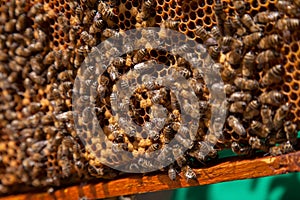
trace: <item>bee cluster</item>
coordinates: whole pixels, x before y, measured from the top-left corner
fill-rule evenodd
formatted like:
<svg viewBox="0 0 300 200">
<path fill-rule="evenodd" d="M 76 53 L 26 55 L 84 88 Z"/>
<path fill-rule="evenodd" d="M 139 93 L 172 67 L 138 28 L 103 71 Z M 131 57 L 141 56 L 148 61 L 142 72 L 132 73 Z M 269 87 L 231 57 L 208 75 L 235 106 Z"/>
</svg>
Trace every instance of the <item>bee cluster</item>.
<svg viewBox="0 0 300 200">
<path fill-rule="evenodd" d="M 107 1 L 91 0 L 6 0 L 0 4 L 0 179 L 0 194 L 20 192 L 36 188 L 57 187 L 94 178 L 115 178 L 120 173 L 100 163 L 97 155 L 111 152 L 99 152 L 96 156 L 87 150 L 77 134 L 89 141 L 91 148 L 97 152 L 97 145 L 92 140 L 93 134 L 86 130 L 96 124 L 100 124 L 109 140 L 113 141 L 113 152 L 123 149 L 131 152 L 133 157 L 160 149 L 170 142 L 176 135 L 179 144 L 189 149 L 182 153 L 180 146 L 173 147 L 172 156 L 177 160 L 167 168 L 170 180 L 175 180 L 180 169 L 187 180 L 197 177 L 190 166 L 216 158 L 219 150 L 230 148 L 237 154 L 251 154 L 257 151 L 262 151 L 275 156 L 293 151 L 297 141 L 297 132 L 300 128 L 300 101 L 299 97 L 300 63 L 299 37 L 300 23 L 300 0 L 290 1 L 279 0 L 275 1 L 207 0 L 199 1 L 177 0 L 147 0 L 141 1 L 111 0 Z M 176 54 L 186 51 L 187 47 L 183 42 L 174 52 L 152 49 L 150 45 L 143 49 L 133 51 L 131 46 L 123 46 L 130 52 L 112 61 L 107 67 L 106 72 L 95 79 L 88 79 L 95 76 L 96 67 L 91 65 L 86 67 L 84 71 L 78 70 L 87 55 L 95 50 L 95 46 L 112 36 L 122 37 L 125 30 L 153 26 L 177 30 L 203 45 L 214 62 L 213 69 L 219 71 L 224 82 L 224 90 L 228 100 L 226 106 L 228 113 L 224 127 L 214 118 L 213 126 L 222 126 L 222 135 L 210 128 L 211 106 L 209 102 L 210 93 L 201 73 L 193 69 L 187 61 Z M 180 92 L 186 100 L 181 107 L 174 93 L 152 80 L 151 77 L 164 77 L 169 71 L 158 66 L 149 68 L 143 63 L 148 60 L 166 65 L 185 78 L 197 96 L 197 106 L 191 101 L 184 88 Z M 197 130 L 192 126 L 188 128 L 180 124 L 181 109 L 193 116 L 195 108 L 199 110 L 201 117 Z M 126 98 L 114 104 L 116 90 L 127 90 L 133 81 L 142 83 L 131 98 Z M 81 95 L 76 105 L 86 105 L 91 95 L 98 96 L 96 107 L 83 106 L 82 114 L 74 112 L 72 98 L 73 93 Z M 130 106 L 130 119 L 116 119 L 111 110 L 115 105 L 120 110 Z M 120 78 L 131 69 L 138 71 L 146 71 L 149 75 L 140 80 L 132 74 L 128 74 L 126 79 Z M 147 168 L 151 163 L 143 158 L 130 168 Z M 85 79 L 78 92 L 73 90 L 76 75 Z M 141 132 L 128 125 L 127 120 L 133 120 L 137 124 L 146 128 L 147 132 Z M 104 54 L 108 58 L 115 54 L 118 49 L 112 48 Z M 163 34 L 152 33 L 145 38 L 168 37 Z M 90 121 L 93 109 L 100 121 Z M 162 110 L 167 112 L 167 124 L 160 120 L 164 114 Z M 194 131 L 192 143 L 184 137 Z M 74 120 L 80 121 L 81 129 L 75 129 Z M 214 83 L 211 88 L 220 89 L 218 83 Z M 114 85 L 119 80 L 120 85 Z"/>
</svg>

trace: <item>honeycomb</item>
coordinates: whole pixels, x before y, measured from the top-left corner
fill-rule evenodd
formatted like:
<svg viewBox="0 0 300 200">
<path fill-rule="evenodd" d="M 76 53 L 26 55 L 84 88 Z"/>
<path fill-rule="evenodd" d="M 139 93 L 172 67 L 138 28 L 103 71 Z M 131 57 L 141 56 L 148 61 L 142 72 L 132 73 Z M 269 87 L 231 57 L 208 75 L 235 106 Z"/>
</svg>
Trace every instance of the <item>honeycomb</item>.
<svg viewBox="0 0 300 200">
<path fill-rule="evenodd" d="M 168 0 L 120 1 L 110 0 L 4 0 L 0 5 L 0 194 L 4 195 L 41 189 L 55 188 L 98 178 L 111 179 L 116 177 L 121 173 L 101 163 L 101 155 L 114 153 L 100 151 L 99 142 L 94 137 L 97 132 L 90 132 L 100 125 L 108 139 L 113 142 L 116 151 L 121 148 L 129 152 L 129 156 L 136 158 L 140 155 L 161 149 L 174 139 L 178 140 L 180 146 L 174 146 L 171 157 L 177 160 L 163 169 L 171 171 L 183 171 L 187 180 L 195 177 L 191 167 L 198 167 L 205 163 L 217 158 L 217 152 L 230 147 L 235 154 L 250 155 L 262 151 L 273 156 L 296 151 L 297 132 L 300 128 L 300 101 L 299 97 L 300 71 L 300 18 L 298 1 L 232 0 Z M 163 27 L 178 31 L 189 37 L 188 41 L 177 38 L 181 45 L 177 51 L 185 51 L 185 44 L 192 40 L 204 45 L 209 55 L 215 62 L 213 71 L 220 72 L 227 99 L 227 117 L 221 134 L 210 129 L 210 122 L 215 127 L 219 127 L 218 119 L 210 120 L 213 105 L 209 103 L 210 94 L 209 87 L 219 87 L 218 82 L 207 83 L 201 75 L 184 59 L 175 53 L 151 48 L 149 45 L 144 49 L 132 51 L 123 55 L 95 79 L 89 78 L 95 75 L 93 66 L 80 67 L 89 53 L 98 45 L 105 42 L 108 37 L 119 35 L 123 36 L 126 30 L 146 27 Z M 185 97 L 185 103 L 181 106 L 172 91 L 150 81 L 145 81 L 140 78 L 124 79 L 120 77 L 148 61 L 163 64 L 168 68 L 157 66 L 147 70 L 152 77 L 164 77 L 171 69 L 185 77 L 192 87 L 199 103 L 195 106 L 191 97 Z M 188 136 L 189 128 L 181 125 L 181 109 L 185 109 L 193 119 L 193 110 L 198 110 L 204 118 L 198 121 L 199 127 L 194 135 L 189 135 L 196 141 L 189 143 Z M 117 80 L 123 80 L 121 87 L 126 87 L 126 81 L 136 82 L 140 84 L 131 97 L 116 105 L 111 102 L 118 87 Z M 147 130 L 133 129 L 120 124 L 120 117 L 113 114 L 112 107 L 116 106 L 121 109 L 124 104 L 129 106 L 129 115 L 131 120 Z M 91 105 L 86 101 L 93 95 L 97 95 L 96 110 L 98 121 L 88 120 L 91 113 Z M 149 168 L 147 160 L 140 160 L 139 165 L 132 165 L 128 168 Z M 167 123 L 161 126 L 161 111 L 167 111 Z M 107 162 L 115 163 L 122 159 L 117 155 Z M 79 104 L 82 112 L 77 113 L 72 109 Z M 83 83 L 75 81 L 76 77 L 88 80 Z M 185 154 L 179 151 L 184 147 L 189 147 Z M 77 96 L 78 102 L 72 102 L 73 95 Z M 111 54 L 108 50 L 105 56 L 109 60 Z M 77 92 L 74 88 L 81 88 Z"/>
</svg>

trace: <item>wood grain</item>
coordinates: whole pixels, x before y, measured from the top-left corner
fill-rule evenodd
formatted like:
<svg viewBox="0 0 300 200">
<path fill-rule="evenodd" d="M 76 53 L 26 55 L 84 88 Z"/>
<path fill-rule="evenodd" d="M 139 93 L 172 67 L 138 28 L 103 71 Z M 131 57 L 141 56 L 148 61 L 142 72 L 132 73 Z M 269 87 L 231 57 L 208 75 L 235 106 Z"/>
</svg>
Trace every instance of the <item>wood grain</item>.
<svg viewBox="0 0 300 200">
<path fill-rule="evenodd" d="M 137 194 L 142 193 L 179 188 L 216 183 L 241 179 L 253 178 L 300 171 L 300 151 L 288 154 L 274 157 L 269 156 L 261 158 L 243 159 L 239 158 L 223 159 L 222 162 L 213 166 L 194 170 L 198 176 L 197 180 L 190 180 L 187 182 L 183 177 L 181 173 L 175 181 L 171 181 L 168 177 L 166 172 L 155 173 L 144 175 L 131 174 L 118 179 L 96 183 L 92 183 L 81 186 L 73 186 L 63 189 L 58 190 L 51 194 L 47 193 L 24 194 L 0 198 L 0 200 L 4 199 L 9 200 L 15 199 L 20 200 L 31 200 L 36 199 L 47 200 L 58 199 L 67 200 L 79 199 L 84 196 L 88 199 L 105 198 L 123 195 Z"/>
</svg>

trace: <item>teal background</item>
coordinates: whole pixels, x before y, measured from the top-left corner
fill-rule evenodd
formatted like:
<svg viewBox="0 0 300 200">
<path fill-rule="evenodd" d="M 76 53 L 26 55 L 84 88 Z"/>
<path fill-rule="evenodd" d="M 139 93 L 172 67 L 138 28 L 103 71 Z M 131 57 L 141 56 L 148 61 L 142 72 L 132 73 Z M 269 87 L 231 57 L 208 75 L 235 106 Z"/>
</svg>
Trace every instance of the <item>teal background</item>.
<svg viewBox="0 0 300 200">
<path fill-rule="evenodd" d="M 188 188 L 184 188 L 175 190 L 172 196 L 172 200 L 255 200 L 253 199 L 262 200 L 299 200 L 300 198 L 299 192 L 300 186 L 300 173 L 291 173 L 289 174 L 279 175 L 261 178 L 242 180 L 221 183 L 204 186 L 200 186 Z"/>
</svg>

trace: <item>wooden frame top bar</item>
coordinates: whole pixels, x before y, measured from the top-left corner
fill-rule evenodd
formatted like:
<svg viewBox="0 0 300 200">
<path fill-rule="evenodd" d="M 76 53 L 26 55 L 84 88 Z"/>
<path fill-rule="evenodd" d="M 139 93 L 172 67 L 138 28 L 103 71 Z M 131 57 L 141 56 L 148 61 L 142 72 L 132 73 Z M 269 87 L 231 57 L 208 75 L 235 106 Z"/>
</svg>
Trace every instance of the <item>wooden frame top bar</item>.
<svg viewBox="0 0 300 200">
<path fill-rule="evenodd" d="M 9 196 L 0 198 L 0 200 L 17 200 L 34 200 L 32 199 L 48 200 L 57 199 L 68 200 L 79 199 L 83 197 L 86 199 L 107 198 L 116 196 L 136 194 L 150 192 L 195 186 L 204 185 L 228 181 L 251 178 L 254 178 L 300 171 L 300 151 L 288 154 L 274 157 L 268 156 L 269 157 L 245 159 L 237 158 L 223 159 L 223 162 L 216 165 L 199 169 L 194 169 L 197 175 L 197 180 L 192 180 L 186 181 L 180 173 L 175 181 L 171 181 L 168 177 L 167 172 L 158 172 L 144 175 L 138 174 L 129 174 L 118 179 L 114 180 L 104 181 L 97 183 L 91 183 L 81 186 L 72 186 L 62 189 L 56 190 L 54 193 L 50 194 L 46 192 L 42 193 L 34 193 Z"/>
</svg>

